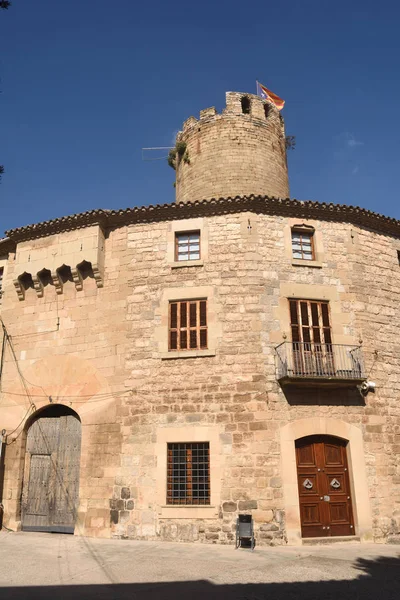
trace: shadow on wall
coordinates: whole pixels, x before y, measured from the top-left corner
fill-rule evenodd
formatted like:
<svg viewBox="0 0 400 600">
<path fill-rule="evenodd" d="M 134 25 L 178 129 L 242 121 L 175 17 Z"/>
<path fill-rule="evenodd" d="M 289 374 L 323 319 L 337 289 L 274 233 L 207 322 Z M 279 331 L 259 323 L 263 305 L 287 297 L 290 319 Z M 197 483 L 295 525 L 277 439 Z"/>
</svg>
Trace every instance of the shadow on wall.
<svg viewBox="0 0 400 600">
<path fill-rule="evenodd" d="M 360 393 L 358 389 L 354 386 L 353 388 L 338 388 L 334 389 L 314 388 L 303 388 L 289 387 L 282 389 L 288 403 L 291 405 L 342 406 L 365 406 L 366 402 L 365 398 Z"/>
<path fill-rule="evenodd" d="M 376 560 L 358 559 L 353 567 L 363 572 L 357 579 L 284 583 L 269 583 L 217 585 L 205 580 L 196 581 L 153 583 L 88 585 L 32 587 L 1 587 L 1 600 L 55 600 L 66 600 L 72 598 L 79 600 L 171 600 L 191 598 L 190 600 L 303 600 L 366 600 L 380 598 L 380 600 L 398 600 L 400 596 L 400 558 L 390 558 L 382 557 Z"/>
</svg>

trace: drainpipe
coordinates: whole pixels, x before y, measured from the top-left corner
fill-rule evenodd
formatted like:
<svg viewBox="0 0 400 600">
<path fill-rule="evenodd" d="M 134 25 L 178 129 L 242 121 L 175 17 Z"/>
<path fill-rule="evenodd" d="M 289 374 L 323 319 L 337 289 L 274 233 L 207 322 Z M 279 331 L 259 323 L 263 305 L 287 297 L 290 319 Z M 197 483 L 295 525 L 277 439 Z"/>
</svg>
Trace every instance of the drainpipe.
<svg viewBox="0 0 400 600">
<path fill-rule="evenodd" d="M 0 531 L 3 526 L 3 516 L 4 512 L 3 499 L 3 495 L 4 473 L 4 453 L 6 441 L 6 429 L 2 429 L 0 437 Z"/>
<path fill-rule="evenodd" d="M 7 332 L 4 323 L 1 321 L 2 328 L 3 332 L 0 361 L 0 392 L 1 390 L 1 385 L 3 368 L 4 364 L 5 352 L 5 348 L 7 340 Z"/>
<path fill-rule="evenodd" d="M 6 441 L 6 429 L 2 429 L 0 437 L 0 531 L 2 528 L 4 507 L 3 506 L 3 497 L 4 475 L 4 453 Z M 5 349 L 7 338 L 7 334 L 6 329 L 3 322 L 1 322 L 3 333 L 1 348 L 0 363 L 0 392 L 1 394 L 2 382 L 2 375 L 4 363 L 5 353 Z"/>
<path fill-rule="evenodd" d="M 6 431 L 4 428 L 1 432 L 0 437 L 0 469 L 2 464 L 3 450 L 3 446 L 5 446 L 6 440 Z M 0 494 L 0 504 L 2 501 L 2 499 Z"/>
</svg>

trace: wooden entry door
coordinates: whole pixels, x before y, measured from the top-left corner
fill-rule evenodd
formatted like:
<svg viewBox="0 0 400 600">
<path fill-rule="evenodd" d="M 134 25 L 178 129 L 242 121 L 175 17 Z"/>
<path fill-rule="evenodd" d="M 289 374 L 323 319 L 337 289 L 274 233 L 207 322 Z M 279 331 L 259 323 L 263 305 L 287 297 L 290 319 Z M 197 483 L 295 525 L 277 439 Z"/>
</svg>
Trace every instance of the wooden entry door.
<svg viewBox="0 0 400 600">
<path fill-rule="evenodd" d="M 312 537 L 345 536 L 354 535 L 354 528 L 346 448 L 346 442 L 338 438 L 323 436 L 312 436 L 296 441 L 296 453 L 302 536 L 303 538 Z"/>
<path fill-rule="evenodd" d="M 27 444 L 22 502 L 22 529 L 26 531 L 42 531 L 70 533 L 74 532 L 78 500 L 80 463 L 81 433 L 81 424 L 77 417 L 71 414 L 40 417 L 30 426 L 27 437 Z"/>
</svg>

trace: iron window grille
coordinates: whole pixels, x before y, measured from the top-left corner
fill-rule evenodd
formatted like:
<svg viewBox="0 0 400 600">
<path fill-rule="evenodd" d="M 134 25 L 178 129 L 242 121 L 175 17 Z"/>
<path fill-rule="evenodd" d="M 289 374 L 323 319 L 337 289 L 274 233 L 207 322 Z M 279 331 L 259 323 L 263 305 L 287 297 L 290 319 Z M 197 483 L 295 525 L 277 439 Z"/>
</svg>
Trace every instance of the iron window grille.
<svg viewBox="0 0 400 600">
<path fill-rule="evenodd" d="M 207 300 L 202 300 L 178 301 L 170 302 L 169 309 L 169 350 L 186 350 L 207 349 Z"/>
<path fill-rule="evenodd" d="M 176 233 L 175 238 L 175 261 L 183 261 L 200 260 L 200 231 L 190 231 L 192 232 Z"/>
<path fill-rule="evenodd" d="M 210 505 L 210 461 L 209 442 L 197 442 L 195 443 L 168 443 L 167 454 L 167 504 L 180 505 Z"/>
</svg>

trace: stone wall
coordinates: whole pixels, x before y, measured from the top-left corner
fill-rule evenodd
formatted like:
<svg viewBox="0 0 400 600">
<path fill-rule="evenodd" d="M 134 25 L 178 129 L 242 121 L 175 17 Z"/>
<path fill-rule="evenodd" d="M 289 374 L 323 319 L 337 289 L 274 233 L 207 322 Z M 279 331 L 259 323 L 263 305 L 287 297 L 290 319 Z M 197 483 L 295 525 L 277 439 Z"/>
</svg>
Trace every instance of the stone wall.
<svg viewBox="0 0 400 600">
<path fill-rule="evenodd" d="M 397 258 L 398 240 L 343 223 L 312 222 L 318 232 L 318 266 L 292 265 L 289 234 L 293 219 L 245 213 L 207 218 L 208 258 L 200 265 L 175 268 L 168 259 L 168 239 L 173 223 L 161 222 L 124 226 L 107 233 L 105 241 L 104 287 L 99 289 L 89 276 L 80 292 L 68 281 L 61 296 L 49 285 L 40 299 L 33 290 L 27 290 L 25 300 L 19 301 L 12 283 L 13 260 L 9 264 L 1 315 L 12 338 L 18 363 L 36 408 L 46 405 L 51 394 L 53 402 L 67 403 L 80 415 L 83 429 L 79 519 L 76 534 L 232 544 L 237 512 L 252 512 L 258 543 L 283 544 L 287 539 L 286 514 L 280 433 L 287 424 L 303 419 L 328 419 L 354 426 L 362 432 L 369 497 L 362 500 L 372 511 L 374 538 L 379 542 L 399 533 L 400 495 L 400 454 L 399 361 L 397 353 L 399 270 Z M 357 391 L 336 390 L 285 394 L 276 381 L 275 348 L 288 328 L 287 297 L 299 293 L 301 297 L 327 299 L 335 305 L 333 325 L 334 343 L 362 343 L 368 375 L 376 384 L 376 392 L 363 399 Z M 195 286 L 213 288 L 216 335 L 215 355 L 168 359 L 160 350 L 159 335 L 166 326 L 162 319 L 165 289 L 178 289 L 182 300 Z M 166 465 L 159 451 L 166 440 L 211 441 L 212 506 L 191 508 L 166 506 L 163 475 Z M 19 428 L 8 438 L 4 498 L 6 525 L 17 526 L 24 456 L 24 432 Z M 27 410 L 25 389 L 11 354 L 7 349 L 2 387 L 0 428 L 15 429 Z"/>
<path fill-rule="evenodd" d="M 283 120 L 275 106 L 254 95 L 227 92 L 226 110 L 219 114 L 213 109 L 207 109 L 200 112 L 200 121 L 191 116 L 184 124 L 183 131 L 178 134 L 177 142 L 185 142 L 188 160 L 180 159 L 176 170 L 176 201 L 181 202 L 241 195 L 266 195 L 285 198 L 289 197 L 289 190 Z M 241 104 L 243 96 L 250 100 L 250 114 L 243 114 Z M 264 111 L 264 107 L 268 108 L 267 117 Z"/>
</svg>

